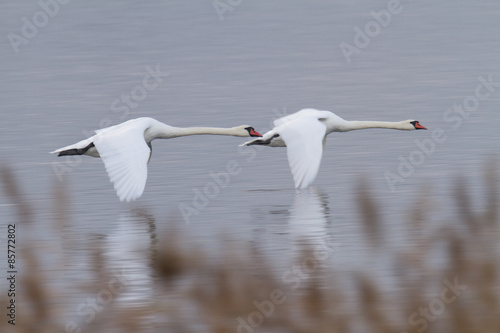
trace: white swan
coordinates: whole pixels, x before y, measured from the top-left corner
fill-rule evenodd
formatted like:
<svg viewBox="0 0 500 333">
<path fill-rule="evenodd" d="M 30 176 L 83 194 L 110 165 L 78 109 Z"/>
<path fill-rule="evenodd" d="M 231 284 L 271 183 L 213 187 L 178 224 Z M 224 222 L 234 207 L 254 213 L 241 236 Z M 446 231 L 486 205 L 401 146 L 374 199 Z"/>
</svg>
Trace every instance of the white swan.
<svg viewBox="0 0 500 333">
<path fill-rule="evenodd" d="M 296 188 L 304 188 L 310 185 L 314 180 L 318 172 L 327 135 L 333 132 L 345 132 L 353 130 L 372 128 L 382 128 L 402 130 L 406 130 L 427 129 L 415 120 L 409 120 L 398 122 L 368 121 L 347 121 L 329 111 L 321 111 L 313 109 L 304 109 L 293 114 L 278 119 L 274 121 L 275 127 L 266 133 L 260 138 L 246 142 L 241 146 L 262 145 L 273 147 L 287 147 L 287 154 L 290 167 Z"/>
<path fill-rule="evenodd" d="M 95 131 L 96 135 L 72 145 L 50 152 L 59 156 L 72 155 L 87 155 L 95 157 L 100 157 L 103 161 L 109 177 L 121 201 L 130 201 L 139 198 L 144 190 L 147 177 L 147 167 L 152 151 L 151 141 L 155 139 L 168 139 L 182 136 L 207 134 L 216 135 L 226 135 L 242 137 L 258 137 L 262 136 L 251 127 L 246 125 L 229 128 L 197 127 L 181 128 L 167 125 L 152 118 L 144 117 L 133 119 L 117 125 Z"/>
</svg>

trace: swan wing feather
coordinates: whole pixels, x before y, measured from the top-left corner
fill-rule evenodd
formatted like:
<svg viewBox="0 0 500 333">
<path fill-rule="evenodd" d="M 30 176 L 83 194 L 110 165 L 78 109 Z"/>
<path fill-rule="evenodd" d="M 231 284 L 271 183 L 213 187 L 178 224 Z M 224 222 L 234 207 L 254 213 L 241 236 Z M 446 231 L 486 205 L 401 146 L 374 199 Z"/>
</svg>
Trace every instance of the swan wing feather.
<svg viewBox="0 0 500 333">
<path fill-rule="evenodd" d="M 104 130 L 98 131 L 94 138 L 94 143 L 104 164 L 110 180 L 113 184 L 118 196 L 121 201 L 129 201 L 134 200 L 141 196 L 144 190 L 147 178 L 147 165 L 150 155 L 150 149 L 144 138 L 144 132 L 151 125 L 145 118 L 140 121 L 129 122 L 127 127 L 125 124 Z"/>
<path fill-rule="evenodd" d="M 310 185 L 316 177 L 320 166 L 323 150 L 323 141 L 325 137 L 327 128 L 317 115 L 298 117 L 276 128 L 276 130 L 281 136 L 287 147 L 287 154 L 290 167 L 296 188 L 304 188 Z"/>
</svg>

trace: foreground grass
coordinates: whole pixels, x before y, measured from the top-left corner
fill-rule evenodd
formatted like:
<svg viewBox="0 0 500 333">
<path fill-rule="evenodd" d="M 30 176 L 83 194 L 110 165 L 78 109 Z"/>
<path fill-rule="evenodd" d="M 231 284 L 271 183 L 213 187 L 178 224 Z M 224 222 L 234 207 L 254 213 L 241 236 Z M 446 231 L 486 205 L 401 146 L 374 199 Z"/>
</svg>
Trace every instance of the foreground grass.
<svg viewBox="0 0 500 333">
<path fill-rule="evenodd" d="M 2 332 L 232 332 L 317 332 L 452 332 L 461 333 L 484 332 L 500 332 L 500 234 L 498 208 L 499 198 L 495 167 L 490 167 L 485 176 L 483 207 L 479 210 L 473 209 L 465 187 L 459 180 L 453 194 L 456 204 L 450 211 L 450 220 L 442 222 L 440 228 L 429 232 L 426 208 L 433 199 L 424 193 L 408 211 L 408 231 L 415 240 L 404 249 L 387 249 L 379 238 L 384 232 L 383 218 L 367 188 L 360 185 L 358 201 L 367 240 L 374 252 L 389 257 L 396 272 L 388 290 L 367 271 L 349 274 L 355 287 L 354 294 L 346 292 L 341 282 L 346 276 L 322 264 L 331 252 L 328 247 L 319 250 L 304 245 L 302 253 L 296 260 L 299 269 L 294 279 L 286 279 L 274 271 L 268 258 L 254 250 L 238 251 L 222 241 L 220 261 L 206 260 L 202 250 L 190 245 L 188 235 L 175 231 L 151 241 L 151 252 L 143 257 L 154 273 L 151 289 L 156 297 L 143 304 L 125 304 L 119 300 L 128 280 L 109 270 L 109 263 L 99 244 L 90 249 L 92 258 L 91 278 L 83 285 L 80 281 L 62 291 L 51 285 L 51 274 L 63 274 L 66 266 L 62 265 L 57 273 L 49 271 L 43 266 L 44 248 L 35 242 L 23 243 L 19 253 L 23 269 L 16 282 L 19 293 L 16 326 L 9 325 L 4 314 L 0 324 Z M 4 168 L 2 172 L 3 188 L 18 213 L 18 224 L 28 231 L 36 218 L 9 170 Z M 88 292 L 101 302 L 87 307 L 79 319 L 65 318 L 66 295 L 74 292 Z M 56 229 L 70 218 L 64 209 L 67 196 L 62 189 L 54 192 L 54 224 Z M 9 300 L 3 291 L 0 297 L 0 307 L 6 310 Z M 148 212 L 136 212 L 148 220 Z M 436 254 L 441 258 L 436 265 Z"/>
</svg>

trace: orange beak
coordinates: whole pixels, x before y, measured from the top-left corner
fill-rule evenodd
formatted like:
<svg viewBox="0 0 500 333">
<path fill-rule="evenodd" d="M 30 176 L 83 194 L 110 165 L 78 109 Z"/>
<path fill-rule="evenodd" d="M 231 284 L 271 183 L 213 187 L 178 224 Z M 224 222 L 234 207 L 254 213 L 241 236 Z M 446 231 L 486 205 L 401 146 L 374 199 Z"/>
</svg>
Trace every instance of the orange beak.
<svg viewBox="0 0 500 333">
<path fill-rule="evenodd" d="M 251 136 L 262 137 L 262 135 L 254 130 L 255 129 L 251 129 L 249 132 L 249 133 Z"/>
<path fill-rule="evenodd" d="M 427 128 L 423 126 L 419 123 L 416 123 L 415 126 L 416 129 L 422 129 L 427 130 Z"/>
</svg>

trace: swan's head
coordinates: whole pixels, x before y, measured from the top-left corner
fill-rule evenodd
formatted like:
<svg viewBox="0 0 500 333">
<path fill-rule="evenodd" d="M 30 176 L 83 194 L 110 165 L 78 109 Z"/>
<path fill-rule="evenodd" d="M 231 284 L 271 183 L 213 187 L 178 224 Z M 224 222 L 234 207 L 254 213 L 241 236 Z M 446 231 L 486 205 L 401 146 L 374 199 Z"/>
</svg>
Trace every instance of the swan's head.
<svg viewBox="0 0 500 333">
<path fill-rule="evenodd" d="M 403 129 L 412 130 L 427 130 L 427 128 L 423 126 L 416 120 L 408 120 L 402 122 L 405 128 Z"/>
<path fill-rule="evenodd" d="M 236 136 L 247 137 L 262 137 L 262 135 L 256 131 L 255 130 L 253 127 L 246 125 L 240 125 L 242 126 L 235 127 L 233 128 Z"/>
</svg>

